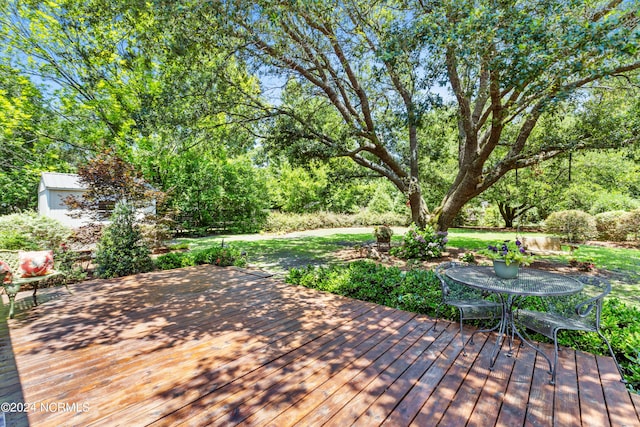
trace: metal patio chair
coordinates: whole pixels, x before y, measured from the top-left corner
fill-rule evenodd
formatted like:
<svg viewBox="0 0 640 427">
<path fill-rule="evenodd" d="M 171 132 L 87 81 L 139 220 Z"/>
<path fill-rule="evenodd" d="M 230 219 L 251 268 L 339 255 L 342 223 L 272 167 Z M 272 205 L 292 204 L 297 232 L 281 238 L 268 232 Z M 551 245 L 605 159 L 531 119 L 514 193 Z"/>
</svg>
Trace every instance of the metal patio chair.
<svg viewBox="0 0 640 427">
<path fill-rule="evenodd" d="M 446 270 L 457 267 L 462 267 L 463 264 L 456 262 L 446 262 L 436 266 L 435 273 L 439 280 L 441 286 L 442 296 L 442 304 L 437 308 L 436 319 L 433 329 L 436 332 L 437 322 L 442 308 L 447 305 L 457 308 L 459 315 L 460 336 L 462 343 L 463 355 L 466 355 L 465 342 L 463 335 L 463 322 L 466 320 L 487 320 L 485 319 L 497 320 L 496 325 L 488 329 L 478 329 L 471 334 L 470 340 L 470 344 L 473 345 L 473 337 L 476 333 L 493 331 L 499 327 L 502 314 L 502 303 L 495 300 L 491 300 L 491 294 L 482 291 L 456 282 L 452 280 L 445 275 Z"/>
<path fill-rule="evenodd" d="M 519 309 L 516 314 L 518 323 L 553 340 L 554 346 L 554 360 L 551 373 L 551 384 L 555 383 L 559 351 L 558 338 L 558 332 L 562 330 L 568 330 L 590 332 L 596 332 L 606 344 L 620 374 L 623 383 L 625 382 L 621 368 L 609 342 L 600 330 L 602 306 L 603 299 L 611 292 L 611 284 L 604 279 L 591 276 L 581 276 L 576 279 L 585 284 L 584 289 L 579 293 L 564 297 L 551 297 L 543 299 L 545 312 Z"/>
</svg>

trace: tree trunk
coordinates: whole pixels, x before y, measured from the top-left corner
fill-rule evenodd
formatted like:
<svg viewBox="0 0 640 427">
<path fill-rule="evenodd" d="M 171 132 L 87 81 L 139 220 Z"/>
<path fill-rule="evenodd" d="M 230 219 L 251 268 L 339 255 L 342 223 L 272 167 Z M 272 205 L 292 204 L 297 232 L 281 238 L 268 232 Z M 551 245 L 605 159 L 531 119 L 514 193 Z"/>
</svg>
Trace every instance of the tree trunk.
<svg viewBox="0 0 640 427">
<path fill-rule="evenodd" d="M 421 190 L 417 190 L 419 191 L 414 192 L 409 195 L 409 201 L 411 210 L 412 220 L 418 228 L 424 228 L 429 222 L 429 212 L 426 204 L 421 194 Z"/>
<path fill-rule="evenodd" d="M 465 204 L 482 192 L 481 186 L 476 184 L 480 181 L 481 173 L 477 172 L 473 173 L 472 168 L 466 169 L 462 167 L 449 191 L 439 206 L 435 209 L 430 221 L 437 231 L 447 231 L 452 225 L 457 215 Z"/>
<path fill-rule="evenodd" d="M 530 209 L 534 206 L 529 206 L 525 203 L 521 204 L 522 205 L 516 207 L 512 207 L 503 202 L 498 202 L 499 211 L 505 223 L 505 228 L 512 228 L 515 220 L 519 218 Z"/>
<path fill-rule="evenodd" d="M 515 217 L 516 217 L 517 209 L 509 206 L 503 202 L 498 202 L 499 211 L 505 223 L 505 228 L 512 228 Z"/>
</svg>

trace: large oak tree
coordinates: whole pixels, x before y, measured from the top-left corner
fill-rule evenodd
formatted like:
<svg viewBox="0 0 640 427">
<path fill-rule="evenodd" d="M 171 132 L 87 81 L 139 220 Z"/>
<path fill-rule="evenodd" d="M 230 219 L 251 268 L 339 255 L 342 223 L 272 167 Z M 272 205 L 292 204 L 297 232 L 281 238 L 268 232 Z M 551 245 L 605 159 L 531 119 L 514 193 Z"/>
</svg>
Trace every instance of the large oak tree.
<svg viewBox="0 0 640 427">
<path fill-rule="evenodd" d="M 277 102 L 267 106 L 258 99 L 249 100 L 272 114 L 286 117 L 289 141 L 303 141 L 321 155 L 343 156 L 389 179 L 409 199 L 413 219 L 419 226 L 431 222 L 440 229 L 447 229 L 463 205 L 496 183 L 508 171 L 533 165 L 571 150 L 606 146 L 619 147 L 637 142 L 637 131 L 624 127 L 606 141 L 583 138 L 558 140 L 532 137 L 541 118 L 556 113 L 565 100 L 588 96 L 588 91 L 606 79 L 623 75 L 639 68 L 639 3 L 621 0 L 579 2 L 562 0 L 506 1 L 417 0 L 413 1 L 290 1 L 286 2 L 230 0 L 177 9 L 171 21 L 178 32 L 196 35 L 194 43 L 231 47 L 259 72 L 299 82 L 299 102 Z M 443 88 L 450 90 L 456 103 L 459 140 L 457 173 L 440 205 L 428 209 L 422 193 L 429 190 L 429 182 L 420 182 L 419 160 L 420 144 L 419 131 L 424 114 L 435 106 Z M 339 118 L 339 123 L 316 120 L 329 109 Z M 311 105 L 319 114 L 308 114 Z"/>
</svg>

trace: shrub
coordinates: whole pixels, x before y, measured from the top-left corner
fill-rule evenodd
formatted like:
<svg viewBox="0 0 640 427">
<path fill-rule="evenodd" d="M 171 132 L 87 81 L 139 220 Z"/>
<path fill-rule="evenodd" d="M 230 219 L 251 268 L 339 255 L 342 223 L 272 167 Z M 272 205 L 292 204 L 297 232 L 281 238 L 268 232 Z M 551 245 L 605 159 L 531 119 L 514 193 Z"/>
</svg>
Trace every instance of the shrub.
<svg viewBox="0 0 640 427">
<path fill-rule="evenodd" d="M 597 239 L 603 241 L 622 241 L 626 240 L 626 233 L 622 232 L 619 226 L 620 224 L 620 218 L 627 212 L 623 211 L 611 211 L 600 213 L 595 216 L 597 233 L 598 231 Z"/>
<path fill-rule="evenodd" d="M 150 251 L 143 241 L 141 232 L 135 222 L 135 209 L 124 202 L 117 202 L 111 217 L 111 223 L 105 228 L 99 241 L 95 260 L 97 267 L 96 272 L 98 276 L 103 278 L 118 277 L 152 270 L 154 265 L 150 257 Z"/>
<path fill-rule="evenodd" d="M 159 256 L 155 261 L 156 267 L 162 270 L 166 270 L 205 264 L 210 264 L 220 266 L 232 266 L 242 267 L 246 266 L 247 262 L 245 253 L 239 249 L 232 246 L 217 246 L 193 252 L 170 253 Z"/>
<path fill-rule="evenodd" d="M 140 227 L 143 239 L 146 245 L 152 250 L 164 247 L 167 241 L 173 238 L 174 233 L 173 233 L 171 228 L 167 224 L 158 222 L 157 223 L 147 224 L 142 224 Z"/>
<path fill-rule="evenodd" d="M 413 224 L 404 235 L 402 245 L 391 249 L 391 254 L 404 259 L 416 259 L 423 260 L 435 258 L 439 258 L 444 250 L 446 242 L 448 241 L 446 232 L 435 232 L 432 227 L 428 226 L 423 229 L 419 229 Z"/>
<path fill-rule="evenodd" d="M 377 224 L 385 224 L 393 226 L 408 226 L 411 222 L 411 217 L 407 214 L 400 214 L 395 212 L 377 213 L 371 211 L 367 209 L 363 209 L 356 213 L 353 217 L 354 226 L 373 226 Z"/>
<path fill-rule="evenodd" d="M 372 212 L 380 214 L 388 212 L 393 211 L 394 205 L 393 201 L 389 193 L 382 191 L 376 191 L 373 195 L 367 205 L 367 209 Z"/>
<path fill-rule="evenodd" d="M 610 211 L 626 211 L 638 208 L 640 206 L 640 202 L 629 195 L 606 191 L 598 192 L 597 198 L 589 210 L 590 213 L 594 215 Z"/>
<path fill-rule="evenodd" d="M 157 269 L 164 270 L 169 270 L 183 267 L 183 253 L 168 253 L 160 256 L 155 259 L 155 265 Z"/>
<path fill-rule="evenodd" d="M 403 215 L 390 212 L 383 214 L 376 214 L 367 210 L 363 210 L 356 214 L 340 214 L 329 212 L 320 212 L 301 214 L 284 213 L 274 212 L 270 213 L 266 223 L 262 231 L 278 233 L 326 228 L 372 226 L 379 224 L 400 225 L 407 225 L 409 219 Z"/>
<path fill-rule="evenodd" d="M 593 238 L 597 236 L 596 221 L 594 217 L 585 212 L 577 210 L 569 210 L 552 213 L 545 221 L 544 228 L 545 232 L 561 236 L 565 241 L 573 243 L 582 242 Z"/>
<path fill-rule="evenodd" d="M 386 267 L 367 260 L 362 260 L 343 265 L 336 265 L 328 267 L 319 267 L 309 266 L 298 269 L 291 269 L 285 279 L 288 283 L 304 286 L 404 310 L 433 315 L 441 301 L 438 280 L 433 271 L 415 270 L 404 272 L 396 267 Z"/>
<path fill-rule="evenodd" d="M 220 266 L 231 266 L 233 265 L 243 267 L 246 265 L 246 257 L 240 250 L 231 246 L 220 247 L 216 246 L 210 248 L 194 252 L 195 261 L 196 265 L 205 264 L 210 264 Z"/>
<path fill-rule="evenodd" d="M 636 209 L 632 211 L 625 213 L 620 219 L 618 232 L 626 237 L 630 237 L 634 240 L 638 240 L 640 237 L 640 209 Z"/>
<path fill-rule="evenodd" d="M 41 249 L 55 249 L 67 239 L 71 234 L 71 229 L 65 226 L 57 220 L 39 215 L 34 212 L 27 212 L 25 213 L 13 214 L 0 217 L 0 248 L 13 250 L 20 249 L 36 250 Z"/>
<path fill-rule="evenodd" d="M 65 242 L 58 247 L 54 251 L 55 269 L 63 273 L 63 279 L 66 284 L 78 282 L 83 280 L 87 277 L 87 273 L 78 263 L 79 260 L 78 253 L 73 251 Z"/>
<path fill-rule="evenodd" d="M 93 224 L 87 225 L 74 229 L 72 235 L 68 241 L 73 247 L 83 248 L 90 247 L 96 244 L 100 239 L 104 226 L 101 224 Z"/>
</svg>

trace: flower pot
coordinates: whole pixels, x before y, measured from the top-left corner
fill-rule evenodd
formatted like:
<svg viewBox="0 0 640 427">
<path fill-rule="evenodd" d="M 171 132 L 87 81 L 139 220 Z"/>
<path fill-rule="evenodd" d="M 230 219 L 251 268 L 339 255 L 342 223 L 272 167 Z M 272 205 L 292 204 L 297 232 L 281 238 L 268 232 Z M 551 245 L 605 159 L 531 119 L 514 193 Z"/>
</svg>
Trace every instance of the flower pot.
<svg viewBox="0 0 640 427">
<path fill-rule="evenodd" d="M 377 237 L 377 246 L 379 251 L 389 251 L 391 247 L 391 237 Z"/>
<path fill-rule="evenodd" d="M 517 277 L 520 265 L 519 263 L 513 262 L 507 265 L 505 261 L 501 260 L 494 260 L 493 263 L 494 270 L 497 276 L 501 278 L 508 279 L 512 279 Z"/>
</svg>

